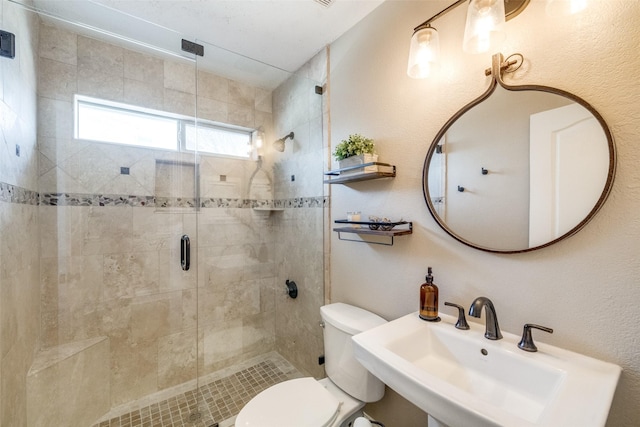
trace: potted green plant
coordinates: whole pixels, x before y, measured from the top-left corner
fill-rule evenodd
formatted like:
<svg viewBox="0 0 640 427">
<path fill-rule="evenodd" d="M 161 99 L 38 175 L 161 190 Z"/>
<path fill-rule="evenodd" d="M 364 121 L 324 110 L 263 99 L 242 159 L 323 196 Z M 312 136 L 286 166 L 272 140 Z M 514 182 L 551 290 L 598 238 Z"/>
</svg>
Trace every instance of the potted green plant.
<svg viewBox="0 0 640 427">
<path fill-rule="evenodd" d="M 378 157 L 375 153 L 375 146 L 372 139 L 364 137 L 359 134 L 350 134 L 348 138 L 341 141 L 335 148 L 333 154 L 334 158 L 338 161 L 340 169 L 372 162 L 377 162 Z M 372 171 L 377 170 L 376 165 L 363 168 L 366 173 L 368 167 Z M 362 169 L 355 169 L 351 171 L 345 171 L 345 173 L 354 172 L 362 172 Z"/>
</svg>

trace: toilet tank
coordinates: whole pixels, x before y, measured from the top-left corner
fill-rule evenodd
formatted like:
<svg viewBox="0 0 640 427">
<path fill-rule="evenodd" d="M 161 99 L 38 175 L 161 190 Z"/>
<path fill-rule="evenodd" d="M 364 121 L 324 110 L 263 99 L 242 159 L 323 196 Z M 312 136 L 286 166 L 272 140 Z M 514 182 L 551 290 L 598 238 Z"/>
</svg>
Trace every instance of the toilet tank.
<svg viewBox="0 0 640 427">
<path fill-rule="evenodd" d="M 380 400 L 384 394 L 384 383 L 367 371 L 356 359 L 354 355 L 352 336 L 356 334 L 380 325 L 386 323 L 384 319 L 363 309 L 343 303 L 335 303 L 320 307 L 324 328 L 325 370 L 332 382 L 353 397 L 364 402 L 374 402 Z"/>
</svg>

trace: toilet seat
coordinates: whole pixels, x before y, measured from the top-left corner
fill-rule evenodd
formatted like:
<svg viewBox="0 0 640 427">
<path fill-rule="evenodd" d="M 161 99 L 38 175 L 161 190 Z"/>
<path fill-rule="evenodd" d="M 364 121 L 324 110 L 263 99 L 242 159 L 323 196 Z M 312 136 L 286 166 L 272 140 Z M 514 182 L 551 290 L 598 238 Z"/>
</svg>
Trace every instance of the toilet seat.
<svg viewBox="0 0 640 427">
<path fill-rule="evenodd" d="M 239 413 L 235 422 L 235 427 L 328 427 L 333 423 L 337 416 L 341 403 L 320 383 L 311 377 L 307 377 L 283 382 L 264 390 L 252 399 Z"/>
</svg>

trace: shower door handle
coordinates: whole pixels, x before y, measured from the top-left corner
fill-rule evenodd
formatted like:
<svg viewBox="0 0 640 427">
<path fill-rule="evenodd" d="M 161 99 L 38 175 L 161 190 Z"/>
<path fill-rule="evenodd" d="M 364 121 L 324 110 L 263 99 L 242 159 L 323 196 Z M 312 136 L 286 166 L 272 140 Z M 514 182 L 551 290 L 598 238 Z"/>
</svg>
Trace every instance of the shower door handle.
<svg viewBox="0 0 640 427">
<path fill-rule="evenodd" d="M 187 234 L 181 237 L 181 267 L 183 271 L 188 271 L 190 267 L 190 240 Z"/>
</svg>

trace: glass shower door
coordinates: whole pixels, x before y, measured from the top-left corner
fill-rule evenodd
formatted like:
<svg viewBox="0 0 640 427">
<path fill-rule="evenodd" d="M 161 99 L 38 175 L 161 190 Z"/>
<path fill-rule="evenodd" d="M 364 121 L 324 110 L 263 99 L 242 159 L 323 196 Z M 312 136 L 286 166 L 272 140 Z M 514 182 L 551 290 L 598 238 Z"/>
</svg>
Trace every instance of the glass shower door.
<svg viewBox="0 0 640 427">
<path fill-rule="evenodd" d="M 296 73 L 291 73 L 220 48 L 210 43 L 199 41 L 205 54 L 196 58 L 198 73 L 197 120 L 199 152 L 201 209 L 198 215 L 198 327 L 199 344 L 198 363 L 200 387 L 213 417 L 216 422 L 235 416 L 249 399 L 270 385 L 300 375 L 324 376 L 324 371 L 317 361 L 323 350 L 319 308 L 324 302 L 324 268 L 323 227 L 325 202 L 322 179 L 324 152 L 322 81 L 326 81 L 326 54 L 322 52 Z M 212 128 L 232 129 L 251 137 L 235 141 L 235 151 L 213 153 L 207 135 Z M 285 283 L 289 279 L 297 281 L 300 292 L 296 300 L 287 295 Z M 283 143 L 273 143 L 290 134 Z"/>
<path fill-rule="evenodd" d="M 205 55 L 197 57 L 198 79 L 198 115 L 197 128 L 201 207 L 198 217 L 198 309 L 199 350 L 198 359 L 200 386 L 214 420 L 218 422 L 234 417 L 248 400 L 260 391 L 269 379 L 262 376 L 265 355 L 275 351 L 275 331 L 276 269 L 274 251 L 274 210 L 272 157 L 265 142 L 274 140 L 271 94 L 275 83 L 284 79 L 290 74 L 199 40 Z"/>
</svg>

